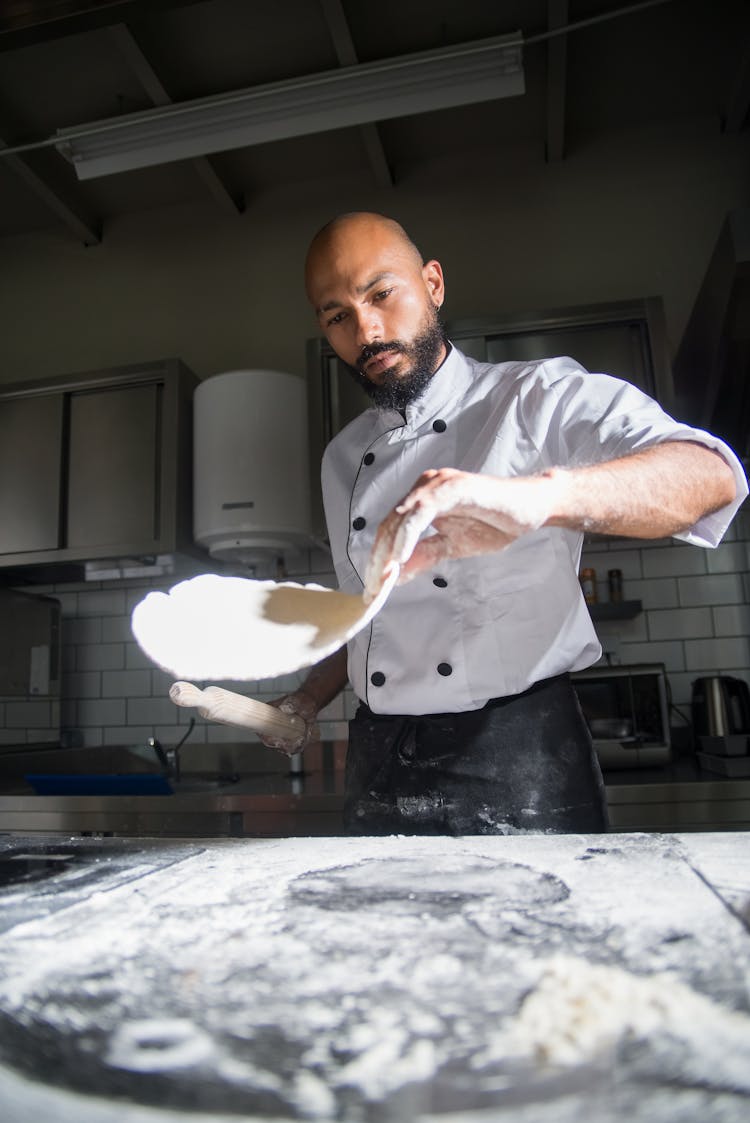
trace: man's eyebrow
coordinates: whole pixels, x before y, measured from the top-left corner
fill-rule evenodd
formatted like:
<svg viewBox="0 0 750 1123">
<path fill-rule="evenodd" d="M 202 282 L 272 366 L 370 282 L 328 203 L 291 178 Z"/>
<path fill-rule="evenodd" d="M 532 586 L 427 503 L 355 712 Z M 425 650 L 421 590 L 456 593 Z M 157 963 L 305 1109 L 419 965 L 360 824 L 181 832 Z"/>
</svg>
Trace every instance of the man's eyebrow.
<svg viewBox="0 0 750 1123">
<path fill-rule="evenodd" d="M 369 280 L 364 285 L 357 287 L 356 292 L 361 295 L 362 295 L 384 280 L 393 278 L 397 275 L 390 271 L 382 271 Z"/>
<path fill-rule="evenodd" d="M 395 277 L 395 274 L 389 271 L 384 271 L 375 275 L 362 285 L 356 287 L 355 292 L 359 295 L 363 295 L 384 280 Z M 320 306 L 317 310 L 319 314 L 341 307 L 342 302 L 338 300 L 334 299 Z"/>
</svg>

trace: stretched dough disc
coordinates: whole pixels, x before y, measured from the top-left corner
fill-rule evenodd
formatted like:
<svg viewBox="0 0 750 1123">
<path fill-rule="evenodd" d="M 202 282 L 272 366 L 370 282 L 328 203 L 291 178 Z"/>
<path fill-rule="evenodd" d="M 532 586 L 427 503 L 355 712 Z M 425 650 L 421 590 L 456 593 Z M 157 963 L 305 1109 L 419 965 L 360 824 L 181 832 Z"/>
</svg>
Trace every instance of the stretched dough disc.
<svg viewBox="0 0 750 1123">
<path fill-rule="evenodd" d="M 155 664 L 182 680 L 257 680 L 288 673 L 319 662 L 367 625 L 384 604 L 399 574 L 396 567 L 372 602 L 313 584 L 280 583 L 204 574 L 176 585 L 168 592 L 151 592 L 135 606 L 131 621 L 133 634 L 142 650 Z"/>
</svg>

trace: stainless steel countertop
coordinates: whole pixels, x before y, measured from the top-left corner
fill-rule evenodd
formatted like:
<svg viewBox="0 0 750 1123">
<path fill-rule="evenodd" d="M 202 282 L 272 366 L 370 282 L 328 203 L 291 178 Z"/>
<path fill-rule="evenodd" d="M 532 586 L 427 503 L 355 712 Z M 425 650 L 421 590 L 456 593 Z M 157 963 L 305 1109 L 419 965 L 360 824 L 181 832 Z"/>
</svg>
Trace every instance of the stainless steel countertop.
<svg viewBox="0 0 750 1123">
<path fill-rule="evenodd" d="M 318 746 L 309 757 L 318 767 L 300 774 L 290 774 L 286 760 L 271 756 L 275 770 L 248 771 L 248 764 L 253 762 L 254 745 L 240 744 L 195 746 L 183 755 L 183 778 L 171 795 L 37 795 L 23 780 L 24 773 L 56 772 L 133 774 L 157 771 L 128 746 L 81 750 L 47 750 L 37 753 L 17 753 L 0 759 L 0 832 L 36 830 L 66 834 L 95 833 L 139 837 L 281 837 L 342 834 L 343 772 L 333 768 L 333 745 Z M 612 830 L 621 831 L 663 831 L 750 830 L 750 779 L 733 779 L 700 771 L 692 758 L 661 768 L 613 771 L 604 774 Z M 237 782 L 222 782 L 221 777 L 236 772 Z"/>
</svg>

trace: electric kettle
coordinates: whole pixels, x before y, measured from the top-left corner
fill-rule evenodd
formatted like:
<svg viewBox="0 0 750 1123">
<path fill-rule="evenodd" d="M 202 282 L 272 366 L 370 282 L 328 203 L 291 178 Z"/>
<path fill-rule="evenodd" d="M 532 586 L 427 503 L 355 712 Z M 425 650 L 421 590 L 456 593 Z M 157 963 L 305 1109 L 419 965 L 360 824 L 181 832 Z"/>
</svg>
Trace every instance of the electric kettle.
<svg viewBox="0 0 750 1123">
<path fill-rule="evenodd" d="M 695 736 L 705 736 L 722 737 L 734 734 L 750 733 L 750 689 L 745 681 L 734 677 L 718 675 L 699 678 L 692 683 L 692 719 Z"/>
</svg>

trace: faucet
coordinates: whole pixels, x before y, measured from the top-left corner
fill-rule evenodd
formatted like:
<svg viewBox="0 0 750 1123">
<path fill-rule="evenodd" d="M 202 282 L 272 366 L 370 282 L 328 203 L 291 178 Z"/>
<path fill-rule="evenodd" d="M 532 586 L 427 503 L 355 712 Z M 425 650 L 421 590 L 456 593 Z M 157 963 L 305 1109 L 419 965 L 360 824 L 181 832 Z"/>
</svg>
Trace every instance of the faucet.
<svg viewBox="0 0 750 1123">
<path fill-rule="evenodd" d="M 156 737 L 150 737 L 148 740 L 149 747 L 153 749 L 158 759 L 163 771 L 167 778 L 172 779 L 179 783 L 181 772 L 179 750 L 180 745 L 165 749 Z"/>
</svg>

